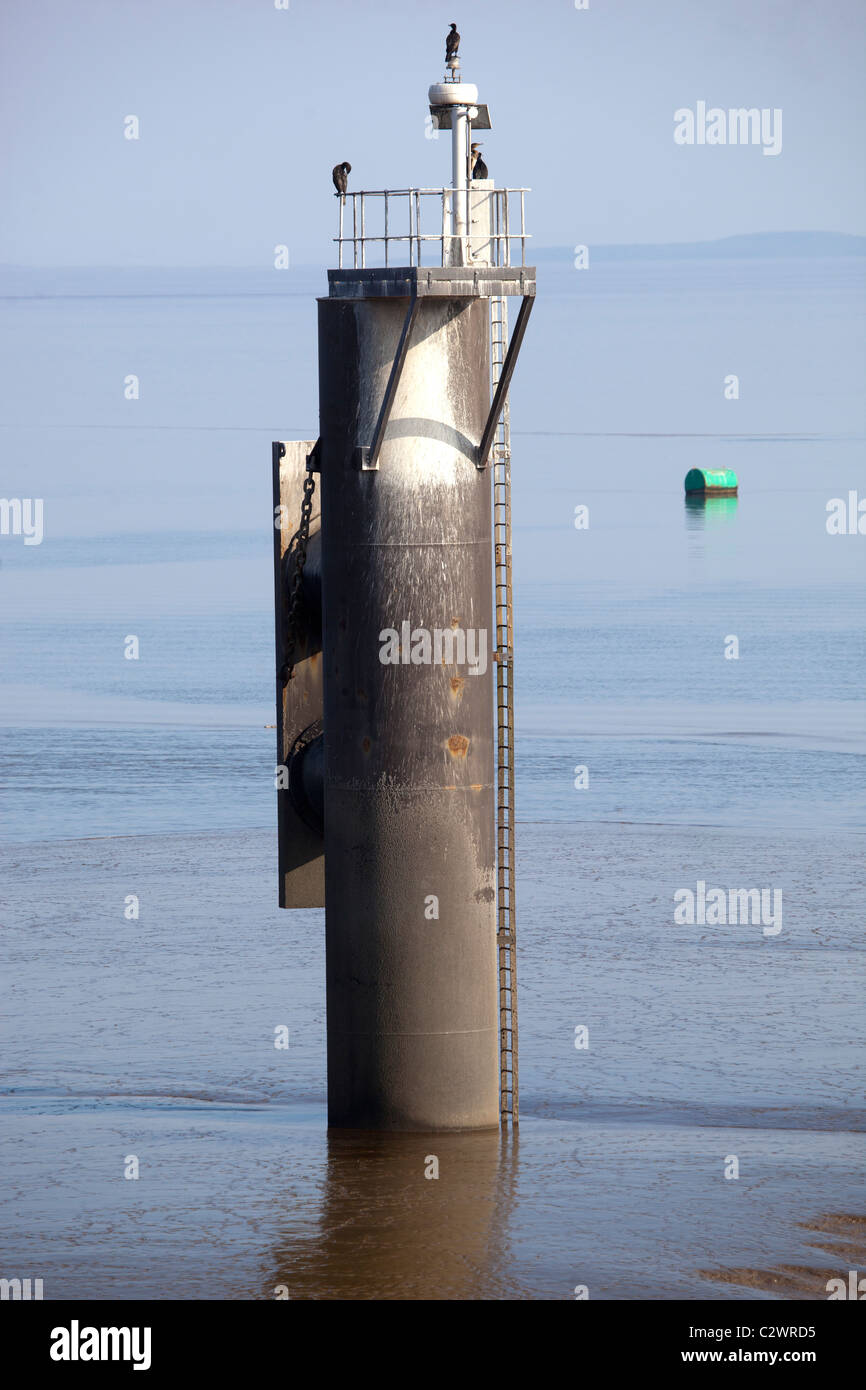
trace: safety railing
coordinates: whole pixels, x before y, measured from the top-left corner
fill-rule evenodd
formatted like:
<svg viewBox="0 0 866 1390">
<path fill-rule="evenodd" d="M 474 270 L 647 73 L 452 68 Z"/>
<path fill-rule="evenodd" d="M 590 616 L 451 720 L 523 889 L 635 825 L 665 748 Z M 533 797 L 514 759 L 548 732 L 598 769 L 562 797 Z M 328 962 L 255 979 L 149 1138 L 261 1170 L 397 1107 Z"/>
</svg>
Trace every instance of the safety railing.
<svg viewBox="0 0 866 1390">
<path fill-rule="evenodd" d="M 525 265 L 527 233 L 525 227 L 525 195 L 529 188 L 490 188 L 469 184 L 465 191 L 447 187 L 347 192 L 339 201 L 338 262 L 340 268 L 381 266 L 478 264 L 500 266 Z"/>
</svg>

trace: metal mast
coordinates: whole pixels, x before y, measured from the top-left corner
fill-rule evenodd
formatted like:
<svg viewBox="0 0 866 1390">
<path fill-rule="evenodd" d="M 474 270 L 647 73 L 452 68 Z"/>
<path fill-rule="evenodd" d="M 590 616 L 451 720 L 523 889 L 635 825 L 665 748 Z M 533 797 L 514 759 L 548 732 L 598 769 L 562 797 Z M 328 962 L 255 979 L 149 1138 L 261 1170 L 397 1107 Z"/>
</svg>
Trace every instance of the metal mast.
<svg viewBox="0 0 866 1390">
<path fill-rule="evenodd" d="M 513 676 L 512 539 L 510 477 L 510 430 L 508 396 L 497 423 L 490 455 L 493 478 L 493 521 L 496 648 L 496 706 L 497 794 L 496 805 L 497 911 L 497 957 L 500 1039 L 500 1114 L 502 1124 L 517 1124 L 519 1107 L 516 942 L 516 919 L 514 895 L 514 705 Z M 467 104 L 455 106 L 451 114 L 452 140 L 453 231 L 455 248 L 461 263 L 469 260 L 466 236 L 469 229 L 468 196 L 468 146 L 471 121 L 478 116 L 477 89 L 465 84 Z M 494 396 L 504 369 L 508 345 L 507 298 L 496 295 L 490 303 L 490 354 L 492 391 Z M 498 245 L 499 256 L 509 265 L 507 201 L 504 211 L 505 240 Z M 455 55 L 448 63 L 451 83 L 459 82 L 459 59 Z M 484 124 L 490 126 L 485 107 Z"/>
</svg>

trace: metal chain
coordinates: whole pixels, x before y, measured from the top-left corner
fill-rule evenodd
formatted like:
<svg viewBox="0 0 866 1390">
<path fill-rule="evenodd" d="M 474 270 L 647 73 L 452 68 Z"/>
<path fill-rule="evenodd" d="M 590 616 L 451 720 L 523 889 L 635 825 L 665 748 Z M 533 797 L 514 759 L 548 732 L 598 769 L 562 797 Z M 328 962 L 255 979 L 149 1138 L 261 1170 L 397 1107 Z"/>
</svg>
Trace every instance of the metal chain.
<svg viewBox="0 0 866 1390">
<path fill-rule="evenodd" d="M 303 595 L 303 572 L 306 561 L 312 510 L 313 495 L 315 490 L 314 453 L 307 458 L 307 473 L 304 480 L 300 524 L 290 541 L 286 553 L 288 568 L 293 570 L 289 584 L 288 608 L 286 626 L 286 660 L 281 670 L 281 678 L 284 685 L 292 679 L 296 662 L 295 653 L 302 625 Z"/>
</svg>

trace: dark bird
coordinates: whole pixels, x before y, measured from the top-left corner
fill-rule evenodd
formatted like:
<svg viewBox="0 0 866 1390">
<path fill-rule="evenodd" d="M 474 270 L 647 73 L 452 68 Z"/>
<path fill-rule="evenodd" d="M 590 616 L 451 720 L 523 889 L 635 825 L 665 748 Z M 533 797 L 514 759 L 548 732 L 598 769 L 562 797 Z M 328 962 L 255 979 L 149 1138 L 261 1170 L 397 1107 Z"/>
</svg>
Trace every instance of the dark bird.
<svg viewBox="0 0 866 1390">
<path fill-rule="evenodd" d="M 333 167 L 332 173 L 332 177 L 335 188 L 344 203 L 347 190 L 347 177 L 351 170 L 351 165 L 345 161 Z"/>
<path fill-rule="evenodd" d="M 487 179 L 489 176 L 488 169 L 479 152 L 481 146 L 477 143 L 473 143 L 470 148 L 472 179 Z"/>
<path fill-rule="evenodd" d="M 457 30 L 456 24 L 452 22 L 450 26 L 450 31 L 446 37 L 446 64 L 453 58 L 457 56 L 461 37 Z"/>
</svg>

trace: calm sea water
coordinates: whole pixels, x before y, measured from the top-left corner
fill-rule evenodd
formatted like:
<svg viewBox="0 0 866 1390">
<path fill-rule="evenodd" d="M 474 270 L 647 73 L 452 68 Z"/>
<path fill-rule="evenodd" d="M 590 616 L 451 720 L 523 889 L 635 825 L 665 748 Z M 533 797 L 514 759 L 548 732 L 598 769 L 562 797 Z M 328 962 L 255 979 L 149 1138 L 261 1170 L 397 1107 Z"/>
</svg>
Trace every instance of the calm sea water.
<svg viewBox="0 0 866 1390">
<path fill-rule="evenodd" d="M 863 262 L 852 260 L 607 263 L 589 272 L 546 266 L 512 397 L 518 684 L 518 806 L 522 1121 L 517 1144 L 489 1136 L 389 1140 L 325 1135 L 323 918 L 275 909 L 270 440 L 316 436 L 315 294 L 324 292 L 323 272 L 2 272 L 2 495 L 45 498 L 43 544 L 0 536 L 0 713 L 7 1191 L 10 1201 L 0 1272 L 44 1277 L 47 1296 L 266 1297 L 282 1282 L 298 1297 L 566 1297 L 581 1282 L 597 1297 L 762 1296 L 699 1272 L 833 1264 L 803 1224 L 862 1207 L 855 1178 L 863 1157 L 861 1094 L 864 828 L 864 537 L 827 535 L 826 502 L 865 491 Z M 784 931 L 674 926 L 673 891 L 697 882 L 783 889 Z M 684 506 L 682 480 L 690 466 L 734 467 L 741 496 L 697 510 Z M 442 1160 L 439 1185 L 422 1179 L 431 1144 Z M 142 1162 L 138 1183 L 122 1179 L 128 1153 Z M 272 1047 L 277 1024 L 290 1026 L 289 1052 Z M 742 1159 L 737 1183 L 722 1177 L 729 1153 Z M 126 635 L 139 636 L 140 660 L 123 660 Z M 139 921 L 122 916 L 129 893 L 141 898 Z M 724 399 L 727 374 L 740 377 L 739 400 Z M 591 1029 L 587 1052 L 572 1045 L 578 1024 Z M 140 399 L 123 399 L 127 375 L 139 377 Z M 589 529 L 574 529 L 576 506 L 589 507 Z"/>
</svg>

